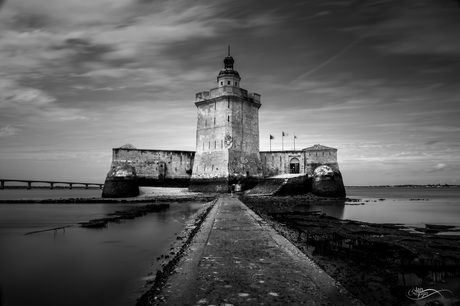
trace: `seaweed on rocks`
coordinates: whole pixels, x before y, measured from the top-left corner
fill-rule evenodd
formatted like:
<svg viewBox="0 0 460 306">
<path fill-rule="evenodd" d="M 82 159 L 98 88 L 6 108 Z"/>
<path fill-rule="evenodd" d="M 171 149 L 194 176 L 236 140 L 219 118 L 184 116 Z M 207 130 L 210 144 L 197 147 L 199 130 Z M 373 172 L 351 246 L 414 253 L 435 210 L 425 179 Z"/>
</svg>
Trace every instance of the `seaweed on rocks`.
<svg viewBox="0 0 460 306">
<path fill-rule="evenodd" d="M 321 199 L 312 197 L 284 197 L 267 196 L 263 197 L 242 197 L 242 201 L 325 270 L 329 274 L 340 282 L 351 292 L 366 304 L 373 305 L 407 305 L 410 301 L 404 295 L 406 291 L 401 281 L 404 282 L 404 273 L 416 273 L 426 285 L 432 284 L 429 271 L 443 268 L 460 277 L 460 236 L 430 234 L 449 230 L 454 231 L 451 227 L 438 225 L 427 225 L 424 235 L 409 232 L 405 227 L 399 224 L 378 224 L 349 220 L 343 220 L 331 217 L 319 212 L 306 212 L 298 211 L 299 203 L 306 205 L 313 203 L 325 202 Z M 460 300 L 456 295 L 455 300 Z"/>
<path fill-rule="evenodd" d="M 143 216 L 150 213 L 160 211 L 169 208 L 169 203 L 162 203 L 160 204 L 150 204 L 142 206 L 138 206 L 122 211 L 117 211 L 113 213 L 108 214 L 108 217 L 93 219 L 86 222 L 79 223 L 81 227 L 90 228 L 100 228 L 107 227 L 107 222 L 118 222 L 122 220 L 132 219 Z"/>
</svg>

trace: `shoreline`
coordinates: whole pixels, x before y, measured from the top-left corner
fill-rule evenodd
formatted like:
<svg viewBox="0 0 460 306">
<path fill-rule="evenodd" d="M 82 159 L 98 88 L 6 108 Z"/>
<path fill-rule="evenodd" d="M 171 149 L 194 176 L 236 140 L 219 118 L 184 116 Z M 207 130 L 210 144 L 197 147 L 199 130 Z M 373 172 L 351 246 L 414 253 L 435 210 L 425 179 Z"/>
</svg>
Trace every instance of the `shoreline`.
<svg viewBox="0 0 460 306">
<path fill-rule="evenodd" d="M 168 203 L 175 202 L 187 202 L 191 201 L 206 202 L 214 199 L 217 197 L 214 195 L 191 195 L 177 196 L 172 195 L 168 196 L 160 196 L 144 197 L 122 198 L 63 198 L 41 199 L 10 199 L 12 200 L 4 199 L 0 199 L 0 205 L 3 204 L 88 204 L 111 203 L 153 203 L 164 202 Z"/>
<path fill-rule="evenodd" d="M 369 305 L 412 305 L 406 291 L 414 287 L 444 289 L 446 285 L 454 294 L 444 305 L 453 305 L 448 302 L 460 303 L 460 236 L 434 235 L 429 233 L 421 234 L 410 233 L 401 225 L 372 223 L 338 219 L 321 214 L 301 212 L 295 210 L 295 200 L 278 197 L 241 197 L 242 201 L 272 227 L 291 242 L 359 299 Z M 310 197 L 304 200 L 318 203 L 323 200 Z M 426 298 L 422 305 L 431 300 Z"/>
<path fill-rule="evenodd" d="M 381 224 L 338 219 L 319 214 L 292 211 L 293 207 L 299 203 L 330 203 L 340 200 L 332 198 L 321 198 L 310 194 L 302 196 L 247 196 L 239 194 L 241 201 L 257 214 L 273 228 L 357 297 L 367 304 L 380 305 L 390 304 L 397 305 L 409 305 L 404 288 L 399 284 L 401 276 L 397 273 L 415 273 L 421 275 L 423 288 L 442 286 L 437 289 L 442 288 L 445 275 L 441 273 L 438 279 L 430 277 L 432 266 L 429 262 L 439 257 L 444 258 L 451 257 L 450 268 L 460 280 L 460 237 L 427 234 L 415 234 L 402 230 L 403 226 L 395 224 Z M 178 235 L 168 253 L 157 258 L 162 267 L 151 280 L 146 281 L 146 295 L 154 296 L 174 272 L 176 265 L 184 255 L 195 235 L 199 230 L 218 195 L 190 193 L 160 194 L 147 193 L 135 198 L 77 198 L 0 200 L 0 204 L 80 204 L 103 203 L 163 203 L 197 201 L 206 202 L 200 211 L 189 218 L 185 230 Z M 380 249 L 371 247 L 357 253 L 351 248 L 340 244 L 345 241 L 366 241 L 380 245 Z M 459 286 L 455 292 L 455 303 L 460 303 Z M 320 239 L 318 235 L 330 235 L 325 239 Z M 408 271 L 414 267 L 418 267 L 415 272 Z M 435 263 L 440 268 L 444 265 Z"/>
<path fill-rule="evenodd" d="M 444 280 L 450 273 L 437 272 L 437 279 L 430 274 L 434 267 L 443 268 L 435 261 L 441 258 L 449 270 L 460 280 L 460 236 L 452 236 L 423 234 L 415 234 L 402 230 L 403 226 L 395 224 L 380 224 L 338 219 L 319 214 L 308 214 L 288 210 L 295 205 L 296 200 L 331 203 L 337 199 L 320 198 L 312 195 L 289 197 L 263 196 L 240 196 L 241 201 L 277 232 L 283 236 L 355 296 L 366 304 L 379 305 L 412 305 L 407 296 L 410 280 L 404 287 L 398 277 L 415 273 L 420 276 L 421 286 L 440 289 L 453 284 Z M 158 272 L 153 285 L 138 301 L 138 305 L 146 305 L 145 301 L 154 299 L 157 303 L 162 304 L 159 293 L 169 277 L 175 274 L 176 266 L 189 248 L 190 244 L 207 215 L 200 214 L 200 218 L 189 221 L 195 224 L 193 235 L 189 232 L 175 243 L 174 257 L 164 262 L 162 270 Z M 344 240 L 355 241 L 368 241 L 375 244 L 361 250 L 342 246 Z M 310 233 L 298 231 L 298 215 L 307 222 L 306 226 L 316 226 L 316 230 L 310 228 Z M 460 288 L 446 287 L 451 289 L 454 294 L 446 305 L 456 305 L 460 300 Z M 348 238 L 339 242 L 337 234 Z M 270 211 L 274 206 L 277 211 Z M 327 235 L 324 239 L 318 238 Z"/>
</svg>

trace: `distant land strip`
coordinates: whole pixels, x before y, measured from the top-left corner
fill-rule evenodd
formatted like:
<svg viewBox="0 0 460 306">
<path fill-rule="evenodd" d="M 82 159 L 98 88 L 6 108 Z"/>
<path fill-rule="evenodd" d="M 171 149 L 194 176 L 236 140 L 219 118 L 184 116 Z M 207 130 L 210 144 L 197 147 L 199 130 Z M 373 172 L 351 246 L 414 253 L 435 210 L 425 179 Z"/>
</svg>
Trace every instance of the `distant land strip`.
<svg viewBox="0 0 460 306">
<path fill-rule="evenodd" d="M 402 185 L 379 185 L 371 186 L 373 185 L 365 186 L 345 186 L 345 188 L 460 188 L 460 185 L 439 184 L 426 184 L 420 185 L 408 184 L 404 184 Z"/>
</svg>

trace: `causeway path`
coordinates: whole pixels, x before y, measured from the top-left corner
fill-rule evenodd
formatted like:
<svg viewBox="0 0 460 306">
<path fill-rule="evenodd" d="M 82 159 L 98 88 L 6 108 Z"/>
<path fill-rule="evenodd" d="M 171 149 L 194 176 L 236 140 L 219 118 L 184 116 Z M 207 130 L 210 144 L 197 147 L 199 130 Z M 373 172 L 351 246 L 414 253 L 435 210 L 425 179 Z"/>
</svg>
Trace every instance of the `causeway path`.
<svg viewBox="0 0 460 306">
<path fill-rule="evenodd" d="M 237 198 L 229 196 L 219 198 L 205 220 L 185 255 L 178 264 L 174 272 L 168 279 L 157 299 L 158 304 L 177 305 L 364 305 L 345 289 L 287 240 L 279 234 Z"/>
</svg>

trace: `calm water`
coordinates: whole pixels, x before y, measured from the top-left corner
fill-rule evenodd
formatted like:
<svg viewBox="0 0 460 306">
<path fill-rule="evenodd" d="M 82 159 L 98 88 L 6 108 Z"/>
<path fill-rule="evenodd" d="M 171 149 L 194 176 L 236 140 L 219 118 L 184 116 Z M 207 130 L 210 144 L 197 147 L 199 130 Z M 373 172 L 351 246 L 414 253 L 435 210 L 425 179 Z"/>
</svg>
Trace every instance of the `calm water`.
<svg viewBox="0 0 460 306">
<path fill-rule="evenodd" d="M 55 235 L 53 231 L 24 236 L 27 232 L 60 226 L 73 225 L 79 222 L 101 217 L 113 211 L 145 204 L 0 204 L 0 305 L 133 305 L 144 285 L 149 272 L 154 272 L 159 268 L 155 258 L 168 252 L 170 244 L 184 227 L 186 220 L 203 205 L 196 203 L 176 203 L 168 210 L 118 224 L 111 223 L 107 229 L 99 230 L 81 228 L 74 226 L 66 229 L 65 234 L 61 229 Z M 310 210 L 319 210 L 338 218 L 380 223 L 397 223 L 423 227 L 425 223 L 444 224 L 460 226 L 460 188 L 347 188 L 348 198 L 361 199 L 366 205 L 312 205 L 304 208 Z M 78 197 L 83 198 L 100 197 L 101 191 L 96 189 L 52 190 L 46 189 L 0 190 L 0 199 L 27 198 L 55 198 Z"/>
<path fill-rule="evenodd" d="M 107 229 L 87 229 L 74 226 L 55 232 L 51 231 L 29 235 L 23 235 L 28 232 L 60 226 L 73 225 L 79 222 L 101 217 L 111 212 L 145 204 L 0 204 L 0 305 L 134 305 L 145 285 L 148 274 L 154 272 L 159 268 L 155 257 L 168 253 L 170 244 L 184 227 L 186 220 L 203 205 L 199 203 L 173 203 L 168 210 L 117 224 L 111 222 Z M 64 190 L 22 190 L 21 198 L 26 198 L 23 193 L 29 191 L 30 197 L 51 197 L 49 193 L 59 192 L 58 197 L 66 197 Z M 96 190 L 67 190 L 79 193 L 76 197 L 94 197 L 90 193 Z M 4 192 L 9 190 L 0 190 L 0 194 Z"/>
<path fill-rule="evenodd" d="M 94 198 L 92 197 L 100 198 L 103 190 L 97 189 L 55 189 L 51 190 L 46 188 L 41 189 L 8 189 L 0 190 L 0 199 L 40 199 L 47 198 L 45 199 L 68 198 Z"/>
<path fill-rule="evenodd" d="M 396 223 L 403 224 L 414 227 L 423 227 L 427 223 L 431 224 L 454 225 L 460 227 L 460 188 L 347 188 L 347 197 L 354 199 L 361 199 L 364 205 L 346 205 L 340 204 L 322 205 L 309 205 L 307 209 L 309 211 L 320 210 L 329 215 L 342 219 L 347 219 L 378 223 Z"/>
</svg>

